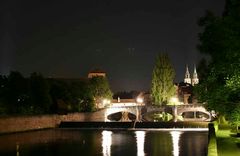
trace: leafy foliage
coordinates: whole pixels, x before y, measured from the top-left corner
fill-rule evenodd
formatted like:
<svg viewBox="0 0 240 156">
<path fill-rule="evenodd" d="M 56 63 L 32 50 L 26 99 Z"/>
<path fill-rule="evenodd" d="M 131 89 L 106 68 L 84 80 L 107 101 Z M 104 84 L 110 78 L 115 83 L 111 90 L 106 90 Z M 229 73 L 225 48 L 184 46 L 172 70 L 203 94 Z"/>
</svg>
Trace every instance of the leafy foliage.
<svg viewBox="0 0 240 156">
<path fill-rule="evenodd" d="M 92 95 L 93 95 L 95 102 L 96 103 L 101 103 L 103 99 L 112 99 L 113 94 L 112 93 L 109 86 L 107 78 L 105 77 L 97 76 L 99 77 L 94 77 L 90 79 L 89 84 L 90 90 Z"/>
<path fill-rule="evenodd" d="M 95 103 L 94 99 L 98 98 L 100 99 L 105 98 L 112 99 L 112 94 L 107 79 L 103 77 L 95 77 L 91 79 L 80 79 L 76 81 L 72 81 L 67 79 L 47 79 L 43 77 L 40 73 L 32 73 L 29 78 L 24 78 L 19 72 L 13 71 L 7 76 L 0 76 L 0 114 L 34 114 L 57 113 L 80 112 L 90 112 L 95 110 Z"/>
<path fill-rule="evenodd" d="M 175 72 L 172 66 L 169 58 L 167 54 L 159 54 L 156 60 L 154 70 L 153 68 L 152 78 L 151 95 L 153 103 L 157 105 L 161 105 L 166 104 L 169 100 L 175 93 L 175 91 L 176 91 L 174 86 L 173 81 L 175 77 Z"/>
<path fill-rule="evenodd" d="M 208 65 L 208 72 L 205 76 L 205 79 L 202 80 L 200 85 L 197 86 L 196 91 L 200 100 L 203 102 L 207 102 L 209 108 L 217 111 L 221 114 L 226 116 L 231 122 L 235 122 L 240 118 L 231 116 L 234 114 L 237 115 L 238 106 L 240 101 L 240 71 L 239 73 L 240 65 L 240 1 L 236 0 L 226 0 L 226 5 L 224 13 L 221 17 L 216 17 L 211 12 L 207 12 L 206 16 L 199 20 L 199 25 L 205 29 L 199 36 L 201 44 L 198 46 L 201 52 L 211 55 L 211 61 Z"/>
<path fill-rule="evenodd" d="M 32 73 L 30 77 L 30 102 L 32 105 L 32 107 L 36 107 L 34 109 L 39 113 L 48 113 L 50 109 L 52 102 L 49 92 L 50 92 L 50 87 L 46 79 L 40 74 L 36 73 Z"/>
</svg>

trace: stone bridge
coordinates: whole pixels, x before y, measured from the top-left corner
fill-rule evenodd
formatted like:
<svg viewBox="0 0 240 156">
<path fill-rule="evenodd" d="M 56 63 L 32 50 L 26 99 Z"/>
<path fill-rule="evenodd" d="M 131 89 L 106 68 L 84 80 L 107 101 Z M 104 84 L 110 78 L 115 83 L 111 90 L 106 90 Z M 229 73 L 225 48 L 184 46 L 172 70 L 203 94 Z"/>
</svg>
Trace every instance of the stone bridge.
<svg viewBox="0 0 240 156">
<path fill-rule="evenodd" d="M 161 107 L 157 107 L 151 106 L 145 107 L 144 105 L 133 103 L 135 104 L 121 104 L 117 103 L 119 104 L 113 104 L 103 110 L 104 120 L 107 121 L 111 121 L 108 119 L 109 115 L 110 115 L 121 112 L 122 114 L 120 121 L 130 121 L 129 116 L 128 118 L 129 113 L 130 113 L 136 116 L 136 120 L 139 121 L 141 120 L 143 115 L 146 113 L 157 112 L 162 112 L 166 110 L 166 108 L 170 108 L 172 111 L 168 112 L 173 115 L 174 115 L 174 111 L 175 112 L 177 116 L 183 117 L 183 120 L 186 121 L 210 121 L 211 119 L 212 118 L 210 113 L 200 104 L 192 104 L 173 106 Z M 185 117 L 187 113 L 192 114 L 192 116 L 190 117 Z M 144 113 L 142 113 L 142 108 L 146 108 L 145 109 Z M 174 110 L 175 108 L 176 112 Z"/>
</svg>

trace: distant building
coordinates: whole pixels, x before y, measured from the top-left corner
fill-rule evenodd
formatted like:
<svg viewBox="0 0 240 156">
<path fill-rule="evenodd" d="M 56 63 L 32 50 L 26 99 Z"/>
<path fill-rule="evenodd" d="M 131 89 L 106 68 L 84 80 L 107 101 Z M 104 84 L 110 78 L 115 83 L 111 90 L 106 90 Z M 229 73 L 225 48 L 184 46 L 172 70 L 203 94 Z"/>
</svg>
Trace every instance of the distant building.
<svg viewBox="0 0 240 156">
<path fill-rule="evenodd" d="M 193 86 L 199 83 L 198 75 L 196 70 L 196 66 L 194 64 L 194 68 L 192 80 L 191 78 L 189 70 L 187 64 L 186 66 L 186 70 L 185 74 L 184 83 L 187 83 L 192 85 Z"/>
<path fill-rule="evenodd" d="M 88 74 L 88 78 L 99 77 L 106 77 L 106 72 L 99 70 L 92 70 L 94 71 L 90 71 Z"/>
<path fill-rule="evenodd" d="M 184 81 L 177 84 L 177 93 L 179 100 L 180 101 L 184 103 L 184 104 L 195 103 L 196 103 L 196 100 L 193 95 L 193 86 L 199 83 L 198 75 L 197 72 L 195 64 L 194 67 L 194 71 L 193 69 L 192 79 L 191 77 L 188 66 L 186 64 L 186 69 Z"/>
</svg>

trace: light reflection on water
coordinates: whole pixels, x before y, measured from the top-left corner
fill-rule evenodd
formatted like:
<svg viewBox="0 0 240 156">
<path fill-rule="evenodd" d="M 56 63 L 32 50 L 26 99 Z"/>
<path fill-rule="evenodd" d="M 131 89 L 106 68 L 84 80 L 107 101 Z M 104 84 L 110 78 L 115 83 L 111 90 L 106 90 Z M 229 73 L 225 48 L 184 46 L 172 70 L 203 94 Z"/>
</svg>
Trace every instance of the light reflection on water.
<svg viewBox="0 0 240 156">
<path fill-rule="evenodd" d="M 77 154 L 84 155 L 112 156 L 119 155 L 128 156 L 126 155 L 148 156 L 146 155 L 156 156 L 160 155 L 165 156 L 180 156 L 185 155 L 206 156 L 207 144 L 207 131 L 184 131 L 174 129 L 174 130 L 163 131 L 157 130 L 135 130 L 137 131 L 129 130 L 91 130 L 65 129 L 67 130 L 58 129 L 56 130 L 50 130 L 38 131 L 5 135 L 0 136 L 0 155 L 9 156 L 64 156 L 64 155 L 73 156 Z"/>
<path fill-rule="evenodd" d="M 19 144 L 17 142 L 16 147 L 16 156 L 20 156 L 19 151 Z"/>
<path fill-rule="evenodd" d="M 144 156 L 145 154 L 144 149 L 145 137 L 145 133 L 147 132 L 143 131 L 137 131 L 135 132 L 136 136 L 137 150 L 137 156 Z"/>
<path fill-rule="evenodd" d="M 105 131 L 105 129 L 102 133 L 102 150 L 103 156 L 111 156 L 111 152 L 112 138 L 112 132 L 110 131 Z"/>
<path fill-rule="evenodd" d="M 111 152 L 112 138 L 112 131 L 108 131 L 104 130 L 102 133 L 102 150 L 103 156 L 111 156 Z M 145 137 L 145 133 L 147 132 L 143 131 L 135 131 L 136 138 L 137 152 L 137 156 L 144 156 L 145 154 L 144 149 Z"/>
<path fill-rule="evenodd" d="M 181 131 L 171 131 L 170 133 L 172 138 L 173 152 L 173 156 L 179 156 L 180 147 L 179 144 L 180 137 L 182 133 Z"/>
</svg>

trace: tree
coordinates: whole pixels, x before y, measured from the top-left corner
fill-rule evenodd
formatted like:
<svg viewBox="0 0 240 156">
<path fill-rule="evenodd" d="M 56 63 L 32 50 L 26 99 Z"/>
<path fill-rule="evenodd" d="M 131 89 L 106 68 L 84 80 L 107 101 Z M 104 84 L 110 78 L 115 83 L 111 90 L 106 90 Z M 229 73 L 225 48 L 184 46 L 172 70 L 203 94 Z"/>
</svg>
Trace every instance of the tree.
<svg viewBox="0 0 240 156">
<path fill-rule="evenodd" d="M 83 81 L 79 81 L 81 82 L 75 82 L 71 84 L 71 91 L 73 99 L 73 101 L 71 102 L 73 105 L 73 110 L 79 112 L 91 112 L 95 110 L 94 101 L 92 93 L 90 89 L 90 87 L 87 82 Z"/>
<path fill-rule="evenodd" d="M 219 113 L 225 116 L 229 119 L 237 119 L 230 116 L 235 112 L 239 112 L 235 109 L 239 108 L 240 100 L 240 94 L 239 96 L 240 88 L 240 74 L 239 70 L 240 66 L 240 14 L 240 0 L 226 0 L 226 4 L 224 14 L 220 17 L 215 17 L 211 12 L 207 12 L 205 16 L 199 20 L 199 25 L 205 29 L 199 36 L 200 41 L 199 50 L 203 53 L 207 54 L 211 56 L 211 60 L 208 66 L 208 72 L 202 82 L 197 86 L 196 91 L 199 98 L 202 102 L 206 102 L 209 108 L 215 110 Z"/>
<path fill-rule="evenodd" d="M 0 114 L 7 114 L 7 106 L 5 102 L 6 89 L 7 81 L 7 77 L 5 76 L 0 75 Z"/>
<path fill-rule="evenodd" d="M 7 109 L 9 114 L 15 114 L 22 113 L 23 109 L 25 108 L 29 101 L 28 90 L 28 83 L 26 79 L 20 73 L 16 71 L 11 71 L 6 80 L 6 84 L 4 86 L 3 100 L 5 104 L 6 106 L 7 104 Z"/>
<path fill-rule="evenodd" d="M 112 99 L 112 95 L 113 95 L 110 89 L 110 87 L 108 81 L 106 77 L 97 76 L 92 78 L 91 78 L 89 82 L 90 91 L 92 95 L 93 96 L 96 103 L 97 104 L 101 103 L 103 99 L 107 99 L 111 100 Z"/>
<path fill-rule="evenodd" d="M 169 100 L 175 93 L 176 92 L 173 81 L 174 81 L 175 76 L 175 72 L 173 67 L 167 54 L 159 54 L 157 57 L 155 64 L 152 75 L 152 79 L 151 94 L 152 102 L 157 105 L 161 105 L 166 104 Z"/>
<path fill-rule="evenodd" d="M 67 113 L 69 111 L 70 107 L 70 101 L 72 101 L 72 95 L 70 90 L 70 86 L 67 83 L 57 80 L 50 79 L 49 81 L 50 87 L 50 95 L 52 100 L 52 104 L 50 110 L 51 108 L 51 112 L 58 113 Z"/>
<path fill-rule="evenodd" d="M 37 114 L 38 113 L 49 113 L 50 107 L 52 103 L 50 95 L 50 89 L 49 85 L 47 81 L 41 74 L 37 73 L 32 73 L 30 77 L 30 100 L 33 107 Z"/>
</svg>

